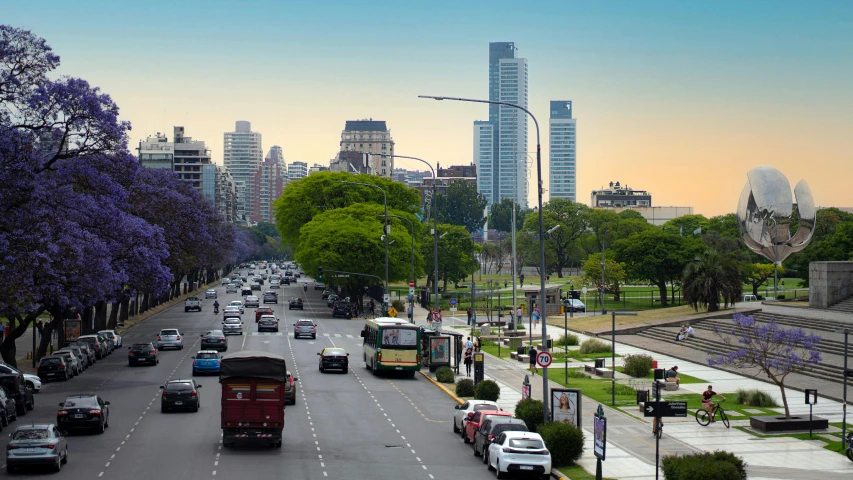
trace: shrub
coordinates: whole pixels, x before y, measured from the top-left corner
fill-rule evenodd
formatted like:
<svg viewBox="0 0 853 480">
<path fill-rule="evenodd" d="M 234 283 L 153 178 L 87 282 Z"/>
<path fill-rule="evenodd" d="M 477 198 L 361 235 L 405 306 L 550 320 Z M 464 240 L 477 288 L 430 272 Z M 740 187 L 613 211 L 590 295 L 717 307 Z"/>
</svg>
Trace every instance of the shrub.
<svg viewBox="0 0 853 480">
<path fill-rule="evenodd" d="M 601 353 L 607 353 L 611 352 L 611 345 L 597 339 L 588 339 L 581 344 L 579 349 L 580 353 L 584 354 Z"/>
<path fill-rule="evenodd" d="M 579 344 L 579 340 L 578 336 L 570 333 L 569 334 L 563 335 L 555 342 L 555 345 L 564 346 L 575 346 Z"/>
<path fill-rule="evenodd" d="M 739 403 L 750 406 L 763 407 L 779 407 L 778 403 L 769 395 L 763 391 L 756 389 L 747 390 L 743 389 L 737 389 L 736 394 L 737 398 L 736 403 Z"/>
<path fill-rule="evenodd" d="M 530 398 L 527 398 L 519 401 L 516 405 L 515 410 L 515 417 L 523 421 L 531 432 L 536 432 L 541 424 L 542 425 L 544 421 L 544 405 L 542 401 Z"/>
<path fill-rule="evenodd" d="M 584 373 L 582 369 L 570 368 L 567 373 L 568 378 L 573 378 L 582 379 L 590 377 Z"/>
<path fill-rule="evenodd" d="M 569 466 L 579 459 L 583 453 L 584 449 L 584 436 L 582 431 L 573 425 L 568 423 L 554 422 L 549 422 L 540 426 L 538 430 L 544 440 L 552 458 L 552 464 L 556 467 Z"/>
<path fill-rule="evenodd" d="M 446 366 L 442 366 L 437 369 L 435 373 L 436 378 L 438 382 L 451 384 L 455 382 L 455 375 L 452 369 Z"/>
<path fill-rule="evenodd" d="M 483 339 L 481 340 L 480 341 L 480 345 L 481 347 L 490 346 L 497 346 L 497 344 L 495 341 L 487 339 Z"/>
<path fill-rule="evenodd" d="M 666 480 L 747 480 L 746 465 L 742 459 L 729 452 L 721 451 L 716 451 L 712 453 L 701 453 L 679 456 L 666 456 L 662 461 L 662 469 Z"/>
<path fill-rule="evenodd" d="M 400 300 L 393 300 L 391 306 L 399 312 L 404 316 L 406 315 L 406 308 L 404 303 Z"/>
<path fill-rule="evenodd" d="M 470 379 L 463 379 L 456 383 L 456 395 L 459 397 L 473 397 L 475 393 L 474 382 Z"/>
<path fill-rule="evenodd" d="M 500 395 L 500 387 L 494 381 L 488 380 L 484 380 L 475 387 L 474 396 L 475 399 L 484 400 L 497 401 Z"/>
<path fill-rule="evenodd" d="M 627 355 L 624 359 L 624 373 L 633 377 L 642 378 L 648 376 L 651 370 L 653 360 L 652 357 L 646 354 L 636 354 L 634 355 Z"/>
</svg>

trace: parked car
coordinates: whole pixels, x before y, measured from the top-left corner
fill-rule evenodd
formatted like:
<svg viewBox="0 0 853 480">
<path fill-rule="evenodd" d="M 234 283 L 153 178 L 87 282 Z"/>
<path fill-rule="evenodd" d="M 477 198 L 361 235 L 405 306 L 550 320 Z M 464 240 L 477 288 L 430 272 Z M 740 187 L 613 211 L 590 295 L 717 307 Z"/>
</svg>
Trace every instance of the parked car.
<svg viewBox="0 0 853 480">
<path fill-rule="evenodd" d="M 292 376 L 290 371 L 287 371 L 287 381 L 285 384 L 285 399 L 286 403 L 291 405 L 295 405 L 296 403 L 297 388 L 295 382 L 298 381 L 298 378 Z"/>
<path fill-rule="evenodd" d="M 25 373 L 21 371 L 16 368 L 4 363 L 0 363 L 0 374 L 14 374 L 23 375 L 26 386 L 30 388 L 34 393 L 38 393 L 41 389 L 41 379 L 36 375 Z"/>
<path fill-rule="evenodd" d="M 291 297 L 291 298 L 289 302 L 289 310 L 296 308 L 301 309 L 299 310 L 304 310 L 302 298 L 296 297 Z"/>
<path fill-rule="evenodd" d="M 142 364 L 148 364 L 155 365 L 159 364 L 159 357 L 158 350 L 153 343 L 149 342 L 147 343 L 138 343 L 134 344 L 128 348 L 128 365 L 131 366 Z"/>
<path fill-rule="evenodd" d="M 272 303 L 277 304 L 277 301 L 278 297 L 276 293 L 271 291 L 268 291 L 264 293 L 263 298 L 263 302 L 264 304 L 268 303 Z"/>
<path fill-rule="evenodd" d="M 115 348 L 115 344 L 111 337 L 98 333 L 92 334 L 97 336 L 100 341 L 104 346 L 107 355 L 111 354 Z"/>
<path fill-rule="evenodd" d="M 263 315 L 258 323 L 258 332 L 268 331 L 279 332 L 279 323 L 278 319 L 274 316 L 270 315 Z"/>
<path fill-rule="evenodd" d="M 355 304 L 353 303 L 339 300 L 335 302 L 333 307 L 332 314 L 333 317 L 344 316 L 342 317 L 350 318 L 354 315 L 355 309 Z"/>
<path fill-rule="evenodd" d="M 97 333 L 110 337 L 114 343 L 116 348 L 122 347 L 122 338 L 113 330 L 102 330 Z"/>
<path fill-rule="evenodd" d="M 469 413 L 468 418 L 465 423 L 464 434 L 463 439 L 464 443 L 472 443 L 474 439 L 474 434 L 478 431 L 484 420 L 490 416 L 502 416 L 511 417 L 512 415 L 508 412 L 497 410 L 482 410 Z"/>
<path fill-rule="evenodd" d="M 464 423 L 468 418 L 469 413 L 479 410 L 500 410 L 496 402 L 485 400 L 470 400 L 454 407 L 455 411 L 453 419 L 453 433 L 461 433 L 464 429 Z"/>
<path fill-rule="evenodd" d="M 316 326 L 313 320 L 307 319 L 301 319 L 292 325 L 294 325 L 294 338 L 298 338 L 302 336 L 310 336 L 311 338 L 316 339 Z"/>
<path fill-rule="evenodd" d="M 217 291 L 214 289 L 207 289 L 205 293 L 205 299 L 217 299 Z"/>
<path fill-rule="evenodd" d="M 38 375 L 43 382 L 53 379 L 60 379 L 66 381 L 71 378 L 73 374 L 71 368 L 70 363 L 66 361 L 64 357 L 56 356 L 51 356 L 40 359 L 37 369 Z"/>
<path fill-rule="evenodd" d="M 239 286 L 235 283 L 231 283 L 226 286 L 226 293 L 238 293 Z"/>
<path fill-rule="evenodd" d="M 106 357 L 107 353 L 106 345 L 103 342 L 99 336 L 95 335 L 85 335 L 78 337 L 77 342 L 83 342 L 87 343 L 91 347 L 94 352 L 97 359 L 101 359 Z"/>
<path fill-rule="evenodd" d="M 12 474 L 19 468 L 28 466 L 45 465 L 51 466 L 57 473 L 68 460 L 68 449 L 65 437 L 55 424 L 33 424 L 19 426 L 10 435 L 6 450 L 6 465 L 7 473 Z"/>
<path fill-rule="evenodd" d="M 227 342 L 227 338 L 222 330 L 212 330 L 201 335 L 201 350 L 210 350 L 214 349 L 222 351 L 227 351 L 228 347 Z"/>
<path fill-rule="evenodd" d="M 183 348 L 183 342 L 181 333 L 176 329 L 162 329 L 158 336 L 157 345 L 157 350 L 162 350 L 166 348 L 174 348 L 180 350 Z"/>
<path fill-rule="evenodd" d="M 61 357 L 68 363 L 71 373 L 71 377 L 79 375 L 82 371 L 79 361 L 76 356 L 72 352 L 68 351 L 58 351 L 51 355 L 57 357 Z"/>
<path fill-rule="evenodd" d="M 509 431 L 501 433 L 489 447 L 487 467 L 491 470 L 495 470 L 497 478 L 502 478 L 505 473 L 524 473 L 542 476 L 550 476 L 551 470 L 551 456 L 542 438 L 538 433 Z"/>
<path fill-rule="evenodd" d="M 97 359 L 96 354 L 92 346 L 88 343 L 84 341 L 82 342 L 78 341 L 73 343 L 69 343 L 68 346 L 72 347 L 76 347 L 86 354 L 88 366 L 94 365 Z"/>
<path fill-rule="evenodd" d="M 342 348 L 336 347 L 327 347 L 317 354 L 317 355 L 321 357 L 319 361 L 319 371 L 324 372 L 329 369 L 339 369 L 346 373 L 348 372 L 348 358 L 349 354 Z"/>
<path fill-rule="evenodd" d="M 529 431 L 524 421 L 515 418 L 507 417 L 496 417 L 488 416 L 482 423 L 478 431 L 475 432 L 473 446 L 475 456 L 482 455 L 484 464 L 488 464 L 488 447 L 500 433 L 507 431 L 514 431 L 527 432 Z"/>
<path fill-rule="evenodd" d="M 223 320 L 222 330 L 225 335 L 236 334 L 243 335 L 243 323 L 241 319 L 237 318 L 230 317 Z"/>
<path fill-rule="evenodd" d="M 190 409 L 196 413 L 200 406 L 199 388 L 203 387 L 194 380 L 190 379 L 188 380 L 170 380 L 164 385 L 160 387 L 163 391 L 161 397 L 161 412 L 165 413 L 170 410 L 177 409 Z"/>
<path fill-rule="evenodd" d="M 574 312 L 586 312 L 586 308 L 584 303 L 577 299 L 570 299 L 566 300 L 567 308 Z"/>
<path fill-rule="evenodd" d="M 93 430 L 101 434 L 109 425 L 109 408 L 110 402 L 102 400 L 98 395 L 92 394 L 69 395 L 65 401 L 59 403 L 60 409 L 57 414 L 57 424 L 62 430 L 83 429 Z"/>
<path fill-rule="evenodd" d="M 16 402 L 13 396 L 8 393 L 5 388 L 0 386 L 0 411 L 0 426 L 1 424 L 0 431 L 4 427 L 9 425 L 11 421 L 17 420 L 17 409 Z"/>
<path fill-rule="evenodd" d="M 8 393 L 15 399 L 18 417 L 25 415 L 27 410 L 34 410 L 34 400 L 33 391 L 27 386 L 23 375 L 19 374 L 0 374 L 0 386 L 4 387 Z"/>
<path fill-rule="evenodd" d="M 196 310 L 200 312 L 202 309 L 201 304 L 201 300 L 197 297 L 188 297 L 185 301 L 185 312 L 192 310 Z"/>
<path fill-rule="evenodd" d="M 261 316 L 266 315 L 272 315 L 274 314 L 272 308 L 272 307 L 263 306 L 259 306 L 255 311 L 255 319 L 256 323 L 259 321 Z"/>
<path fill-rule="evenodd" d="M 220 362 L 221 360 L 218 352 L 211 350 L 200 350 L 196 355 L 192 357 L 193 363 L 192 375 L 194 376 L 200 374 L 220 374 Z"/>
<path fill-rule="evenodd" d="M 249 295 L 251 296 L 247 296 L 244 305 L 247 308 L 255 308 L 259 307 L 260 303 L 259 297 L 258 297 L 254 295 Z"/>
</svg>

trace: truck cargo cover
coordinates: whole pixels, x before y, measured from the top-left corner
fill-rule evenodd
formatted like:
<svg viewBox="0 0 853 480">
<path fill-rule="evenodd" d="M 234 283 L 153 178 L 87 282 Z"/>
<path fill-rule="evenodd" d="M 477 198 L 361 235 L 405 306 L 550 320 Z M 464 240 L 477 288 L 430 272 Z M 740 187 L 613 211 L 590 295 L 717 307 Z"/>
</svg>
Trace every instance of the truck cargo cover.
<svg viewBox="0 0 853 480">
<path fill-rule="evenodd" d="M 222 379 L 236 377 L 266 378 L 282 382 L 287 381 L 287 373 L 286 362 L 284 357 L 272 353 L 257 351 L 240 351 L 221 357 L 220 375 Z"/>
</svg>

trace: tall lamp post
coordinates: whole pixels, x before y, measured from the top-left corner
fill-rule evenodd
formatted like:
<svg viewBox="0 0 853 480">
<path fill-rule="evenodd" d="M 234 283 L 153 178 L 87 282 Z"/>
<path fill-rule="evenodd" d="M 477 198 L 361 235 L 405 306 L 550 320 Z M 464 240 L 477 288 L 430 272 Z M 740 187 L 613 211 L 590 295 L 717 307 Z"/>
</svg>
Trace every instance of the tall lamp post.
<svg viewBox="0 0 853 480">
<path fill-rule="evenodd" d="M 391 214 L 393 215 L 388 215 L 388 217 L 400 219 L 404 220 L 409 223 L 411 230 L 411 278 L 413 282 L 415 281 L 414 258 L 415 260 L 414 249 L 414 227 L 412 222 L 408 218 L 401 216 Z M 381 216 L 380 214 L 376 216 Z"/>
<path fill-rule="evenodd" d="M 439 305 L 438 284 L 439 280 L 438 261 L 438 241 L 437 218 L 437 205 L 433 205 L 433 220 L 434 272 L 434 299 L 433 310 L 438 311 Z M 437 191 L 437 178 L 435 170 L 429 163 L 422 159 L 416 157 L 391 154 L 378 153 L 378 155 L 385 157 L 400 158 L 415 160 L 424 163 L 431 170 L 433 177 L 433 190 L 432 194 L 433 202 L 435 202 Z"/>
<path fill-rule="evenodd" d="M 377 185 L 367 183 L 343 181 L 339 181 L 335 183 L 366 186 L 378 189 L 383 195 L 384 215 L 383 236 L 382 234 L 385 251 L 385 282 L 383 300 L 383 312 L 387 311 L 388 307 L 386 299 L 389 298 L 388 282 L 389 278 L 389 272 L 388 237 L 389 233 L 388 229 L 387 196 L 384 190 Z"/>
<path fill-rule="evenodd" d="M 507 102 L 464 98 L 420 95 L 419 98 L 430 98 L 436 100 L 444 100 L 503 105 L 521 110 L 531 117 L 536 127 L 537 143 L 536 151 L 537 173 L 538 186 L 537 190 L 538 204 L 538 224 L 540 259 L 540 298 L 541 306 L 542 336 L 543 342 L 547 345 L 547 306 L 545 276 L 545 259 L 544 244 L 543 211 L 542 207 L 543 187 L 541 157 L 540 131 L 537 119 L 529 110 L 519 105 Z M 549 400 L 548 393 L 548 369 L 543 367 L 543 396 L 544 418 L 547 422 L 549 411 L 548 406 Z"/>
<path fill-rule="evenodd" d="M 779 260 L 778 262 L 777 244 L 777 240 L 778 230 L 777 223 L 776 219 L 771 216 L 770 219 L 773 223 L 774 227 L 773 235 L 771 235 L 771 239 L 773 243 L 774 255 L 774 301 L 778 301 L 778 268 Z"/>
</svg>

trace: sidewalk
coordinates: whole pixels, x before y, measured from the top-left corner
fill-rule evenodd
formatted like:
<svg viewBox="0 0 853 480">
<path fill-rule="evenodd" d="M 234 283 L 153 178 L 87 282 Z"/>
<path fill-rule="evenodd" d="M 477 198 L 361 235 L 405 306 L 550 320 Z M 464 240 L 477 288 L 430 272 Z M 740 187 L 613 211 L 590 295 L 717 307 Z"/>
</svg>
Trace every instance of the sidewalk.
<svg viewBox="0 0 853 480">
<path fill-rule="evenodd" d="M 732 429 L 726 429 L 719 425 L 701 427 L 691 415 L 685 418 L 668 418 L 660 444 L 660 456 L 724 449 L 742 456 L 747 463 L 750 479 L 807 479 L 848 480 L 853 474 L 853 464 L 845 456 L 823 449 L 821 441 L 805 441 L 787 437 L 759 438 L 733 427 L 748 426 L 748 420 L 732 421 Z M 651 432 L 651 424 L 636 413 L 637 418 L 602 404 L 608 420 L 608 438 L 607 459 L 603 465 L 603 476 L 622 479 L 650 480 L 655 478 L 655 440 Z M 648 353 L 663 366 L 678 364 L 680 370 L 726 388 L 717 387 L 717 391 L 731 392 L 739 388 L 758 389 L 767 392 L 781 404 L 781 394 L 775 386 L 735 374 L 617 343 L 616 350 L 622 356 L 633 353 Z M 532 386 L 532 397 L 541 400 L 544 394 L 541 376 L 531 376 L 524 365 L 516 361 L 502 359 L 486 354 L 486 378 L 496 381 L 501 389 L 500 407 L 514 413 L 514 406 L 521 398 L 521 388 L 525 375 L 529 375 Z M 595 472 L 596 459 L 592 453 L 592 419 L 599 404 L 584 395 L 582 402 L 582 427 L 585 432 L 585 453 L 578 463 L 589 472 Z M 815 406 L 814 413 L 835 422 L 841 422 L 841 403 L 821 398 L 819 404 Z M 787 390 L 792 414 L 808 414 L 808 405 L 800 405 L 801 392 Z M 443 327 L 467 324 L 467 316 L 443 317 Z M 684 384 L 679 393 L 700 393 L 708 386 L 704 384 Z M 416 306 L 414 312 L 415 324 L 425 325 L 427 310 Z M 550 381 L 548 388 L 564 388 Z M 590 337 L 579 335 L 581 341 Z"/>
</svg>

